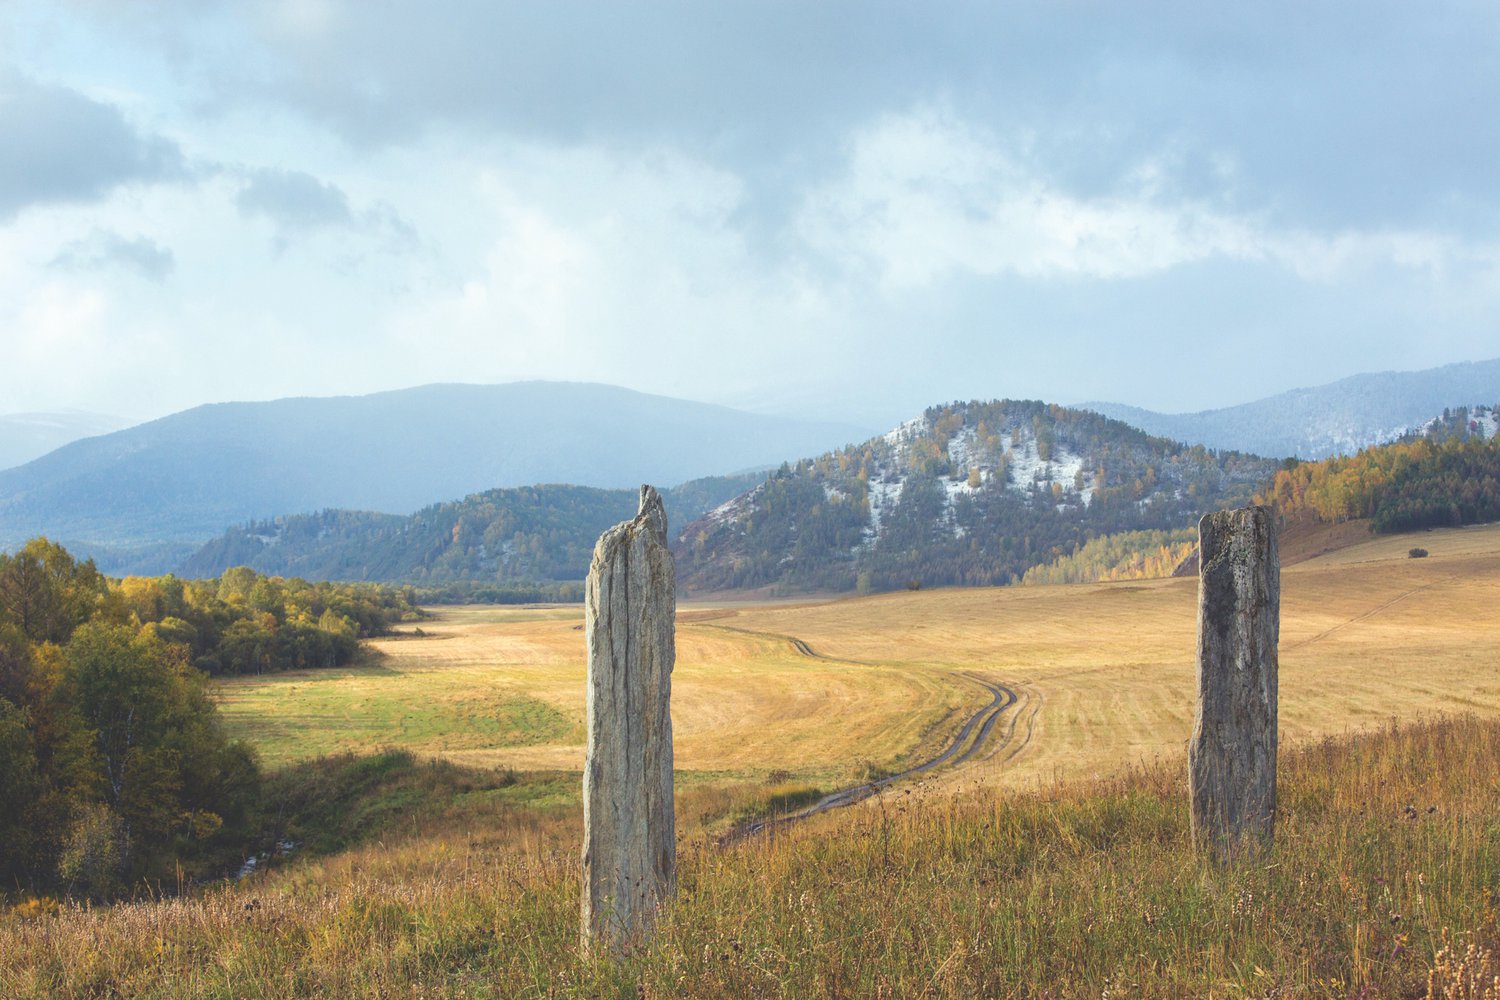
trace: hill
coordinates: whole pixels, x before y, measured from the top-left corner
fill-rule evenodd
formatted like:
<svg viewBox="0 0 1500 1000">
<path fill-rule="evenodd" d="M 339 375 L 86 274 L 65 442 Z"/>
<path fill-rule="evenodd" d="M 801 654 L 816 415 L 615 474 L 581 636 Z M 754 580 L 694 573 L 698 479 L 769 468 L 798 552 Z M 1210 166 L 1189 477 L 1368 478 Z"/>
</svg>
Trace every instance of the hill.
<svg viewBox="0 0 1500 1000">
<path fill-rule="evenodd" d="M 794 589 L 885 590 L 914 585 L 1007 583 L 1033 566 L 1067 554 L 1092 537 L 1119 531 L 1186 527 L 1207 510 L 1244 502 L 1279 468 L 1272 460 L 1181 445 L 1093 413 L 1032 401 L 1004 401 L 937 406 L 882 437 L 783 467 L 762 485 L 683 529 L 676 546 L 681 584 L 699 591 L 777 586 Z"/>
<path fill-rule="evenodd" d="M 1445 408 L 1461 404 L 1493 404 L 1500 399 L 1500 359 L 1481 362 L 1456 364 L 1423 371 L 1361 374 L 1322 386 L 1298 389 L 1247 404 L 1186 414 L 1165 414 L 1117 403 L 1091 402 L 1078 405 L 1163 437 L 1223 449 L 1235 449 L 1263 455 L 1319 459 L 1394 440 L 1419 428 Z"/>
<path fill-rule="evenodd" d="M 0 471 L 21 465 L 78 439 L 117 431 L 131 423 L 123 418 L 108 415 L 75 411 L 50 413 L 19 413 L 0 416 Z"/>
<path fill-rule="evenodd" d="M 182 575 L 194 578 L 217 576 L 233 566 L 244 565 L 264 574 L 324 580 L 396 581 L 421 584 L 580 581 L 586 576 L 593 547 L 602 531 L 635 515 L 639 492 L 563 485 L 545 485 L 491 490 L 457 501 L 431 505 L 409 516 L 335 510 L 307 515 L 284 516 L 234 528 L 204 545 L 178 568 Z M 765 479 L 762 472 L 708 478 L 661 490 L 671 526 L 682 526 Z"/>
<path fill-rule="evenodd" d="M 1488 408 L 1460 409 L 1428 424 L 1420 435 L 1410 435 L 1400 441 L 1313 463 L 1296 463 L 1279 471 L 1261 500 L 1275 505 L 1285 519 L 1311 519 L 1326 525 L 1357 519 L 1369 519 L 1370 531 L 1385 533 L 1465 525 L 1500 520 L 1500 437 L 1495 436 L 1494 412 Z"/>
<path fill-rule="evenodd" d="M 0 472 L 0 549 L 40 534 L 65 542 L 76 552 L 95 556 L 105 570 L 151 572 L 166 569 L 229 525 L 291 513 L 336 508 L 406 514 L 439 500 L 499 487 L 555 482 L 602 488 L 634 488 L 642 482 L 672 483 L 768 465 L 863 436 L 852 428 L 782 419 L 594 384 L 528 382 L 503 385 L 436 385 L 356 397 L 307 398 L 203 406 L 111 434 L 75 442 L 18 468 Z"/>
</svg>

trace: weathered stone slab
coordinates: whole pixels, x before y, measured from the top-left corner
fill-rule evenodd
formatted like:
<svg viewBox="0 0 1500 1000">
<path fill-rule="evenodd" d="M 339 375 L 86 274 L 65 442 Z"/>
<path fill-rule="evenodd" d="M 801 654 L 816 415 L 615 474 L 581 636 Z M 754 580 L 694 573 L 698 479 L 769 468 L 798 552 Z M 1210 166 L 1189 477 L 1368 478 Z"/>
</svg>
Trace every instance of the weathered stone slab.
<svg viewBox="0 0 1500 1000">
<path fill-rule="evenodd" d="M 671 674 L 675 657 L 675 576 L 663 503 L 655 489 L 643 485 L 638 516 L 603 533 L 595 548 L 586 587 L 585 607 L 588 660 L 587 699 L 587 748 L 583 782 L 584 822 L 582 933 L 585 949 L 619 957 L 648 941 L 659 909 L 675 894 L 675 825 L 673 801 L 673 748 L 670 709 Z"/>
<path fill-rule="evenodd" d="M 1279 559 L 1274 511 L 1265 506 L 1211 513 L 1200 520 L 1200 569 L 1198 641 L 1198 712 L 1189 750 L 1189 778 L 1192 826 L 1195 842 L 1218 862 L 1254 855 L 1271 845 L 1276 807 L 1277 725 L 1279 613 Z"/>
</svg>

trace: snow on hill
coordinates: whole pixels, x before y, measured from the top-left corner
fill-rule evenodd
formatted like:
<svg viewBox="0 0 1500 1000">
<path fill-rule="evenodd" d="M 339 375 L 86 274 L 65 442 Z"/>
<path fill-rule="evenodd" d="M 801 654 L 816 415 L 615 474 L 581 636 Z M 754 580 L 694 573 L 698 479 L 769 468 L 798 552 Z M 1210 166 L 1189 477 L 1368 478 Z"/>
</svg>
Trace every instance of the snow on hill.
<svg viewBox="0 0 1500 1000">
<path fill-rule="evenodd" d="M 689 587 L 704 589 L 766 586 L 881 589 L 913 583 L 1007 583 L 1034 563 L 1072 550 L 1091 536 L 1116 530 L 1184 526 L 1210 508 L 1244 500 L 1275 471 L 1274 461 L 1233 453 L 1220 454 L 1163 440 L 1099 415 L 1031 401 L 958 403 L 934 408 L 875 439 L 784 467 L 766 482 L 684 529 L 678 541 L 681 575 Z"/>
</svg>

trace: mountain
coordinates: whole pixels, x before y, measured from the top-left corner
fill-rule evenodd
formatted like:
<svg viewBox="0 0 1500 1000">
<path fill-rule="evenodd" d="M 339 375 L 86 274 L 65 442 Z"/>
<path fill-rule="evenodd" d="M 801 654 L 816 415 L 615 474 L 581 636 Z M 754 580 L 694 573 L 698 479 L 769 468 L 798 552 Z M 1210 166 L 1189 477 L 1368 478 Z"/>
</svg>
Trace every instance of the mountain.
<svg viewBox="0 0 1500 1000">
<path fill-rule="evenodd" d="M 1240 450 L 1265 455 L 1318 459 L 1337 454 L 1351 454 L 1363 447 L 1393 440 L 1417 429 L 1447 407 L 1475 404 L 1493 405 L 1500 400 L 1500 359 L 1456 364 L 1418 372 L 1388 372 L 1358 375 L 1319 387 L 1297 389 L 1254 402 L 1231 407 L 1184 414 L 1164 414 L 1116 403 L 1084 403 L 1077 406 L 1121 420 L 1155 435 L 1216 448 Z"/>
<path fill-rule="evenodd" d="M 192 578 L 216 577 L 232 566 L 247 566 L 263 574 L 319 580 L 359 580 L 424 584 L 580 581 L 586 576 L 594 544 L 604 530 L 636 515 L 639 490 L 607 490 L 563 484 L 490 490 L 458 501 L 432 505 L 408 516 L 332 510 L 314 514 L 281 517 L 234 528 L 208 543 L 177 568 L 180 575 Z M 765 479 L 764 472 L 708 478 L 661 490 L 671 528 L 683 526 Z"/>
<path fill-rule="evenodd" d="M 0 416 L 0 469 L 8 469 L 25 463 L 78 439 L 113 432 L 127 426 L 132 422 L 120 417 L 79 411 L 66 411 L 51 413 L 19 413 Z"/>
<path fill-rule="evenodd" d="M 595 384 L 524 382 L 502 385 L 435 385 L 355 397 L 308 398 L 206 405 L 108 435 L 74 442 L 17 468 L 0 472 L 0 549 L 43 533 L 115 571 L 160 571 L 230 525 L 291 513 L 337 508 L 406 514 L 439 500 L 499 487 L 555 482 L 602 488 L 635 488 L 641 483 L 672 483 L 759 467 L 865 436 L 856 428 L 766 416 Z"/>
<path fill-rule="evenodd" d="M 1207 510 L 1243 503 L 1281 467 L 1275 460 L 1175 443 L 1101 415 L 1033 401 L 1002 400 L 937 406 L 882 437 L 783 467 L 764 483 L 684 528 L 675 545 L 680 586 L 697 592 L 772 586 L 787 589 L 878 590 L 934 584 L 984 585 L 1009 582 L 1033 566 L 1073 552 L 1088 539 L 1116 531 L 1185 528 Z"/>
</svg>

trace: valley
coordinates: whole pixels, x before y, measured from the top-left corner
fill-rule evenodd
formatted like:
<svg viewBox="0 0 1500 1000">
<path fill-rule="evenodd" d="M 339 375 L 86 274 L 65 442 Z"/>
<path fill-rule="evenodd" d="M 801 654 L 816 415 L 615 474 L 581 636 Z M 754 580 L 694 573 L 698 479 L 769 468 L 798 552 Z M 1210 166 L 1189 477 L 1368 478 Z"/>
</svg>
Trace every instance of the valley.
<svg viewBox="0 0 1500 1000">
<path fill-rule="evenodd" d="M 1003 1000 L 1500 1000 L 1500 137 L 1500 21 L 1491 5 L 766 4 L 302 3 L 0 2 L 0 999 Z"/>
<path fill-rule="evenodd" d="M 255 742 L 270 767 L 264 805 L 294 853 L 244 880 L 102 906 L 31 900 L 0 914 L 0 991 L 8 995 L 302 995 L 571 996 L 1033 996 L 1035 983 L 1055 984 L 1058 996 L 1095 995 L 1106 982 L 1128 995 L 1420 996 L 1492 967 L 1493 817 L 1500 808 L 1492 764 L 1500 749 L 1500 524 L 1366 539 L 1283 569 L 1280 796 L 1274 864 L 1217 868 L 1195 863 L 1188 847 L 1183 745 L 1191 725 L 1194 580 L 939 590 L 778 604 L 683 607 L 675 692 L 679 892 L 650 949 L 619 963 L 587 958 L 577 949 L 583 643 L 576 608 L 442 608 L 353 667 L 223 680 L 214 685 L 230 732 Z M 766 835 L 726 836 L 940 752 L 995 699 L 978 676 L 1016 693 L 973 755 Z"/>
<path fill-rule="evenodd" d="M 1193 722 L 1196 579 L 1018 588 L 939 589 L 832 600 L 680 609 L 673 709 L 677 767 L 697 782 L 788 774 L 826 789 L 851 776 L 898 769 L 931 756 L 992 696 L 973 677 L 990 678 L 1017 690 L 1031 739 L 1013 753 L 978 754 L 962 767 L 929 775 L 929 781 L 1025 788 L 1110 773 L 1125 764 L 1181 754 Z M 537 608 L 441 607 L 423 634 L 373 640 L 374 655 L 353 668 L 228 679 L 217 688 L 230 733 L 256 744 L 269 764 L 282 764 L 329 752 L 391 746 L 468 765 L 526 770 L 577 770 L 583 755 L 583 639 L 577 607 Z M 1288 745 L 1442 712 L 1467 711 L 1500 716 L 1500 622 L 1491 611 L 1500 601 L 1500 524 L 1371 539 L 1283 569 L 1280 729 Z M 1431 553 L 1426 559 L 1408 557 L 1415 538 Z"/>
</svg>

